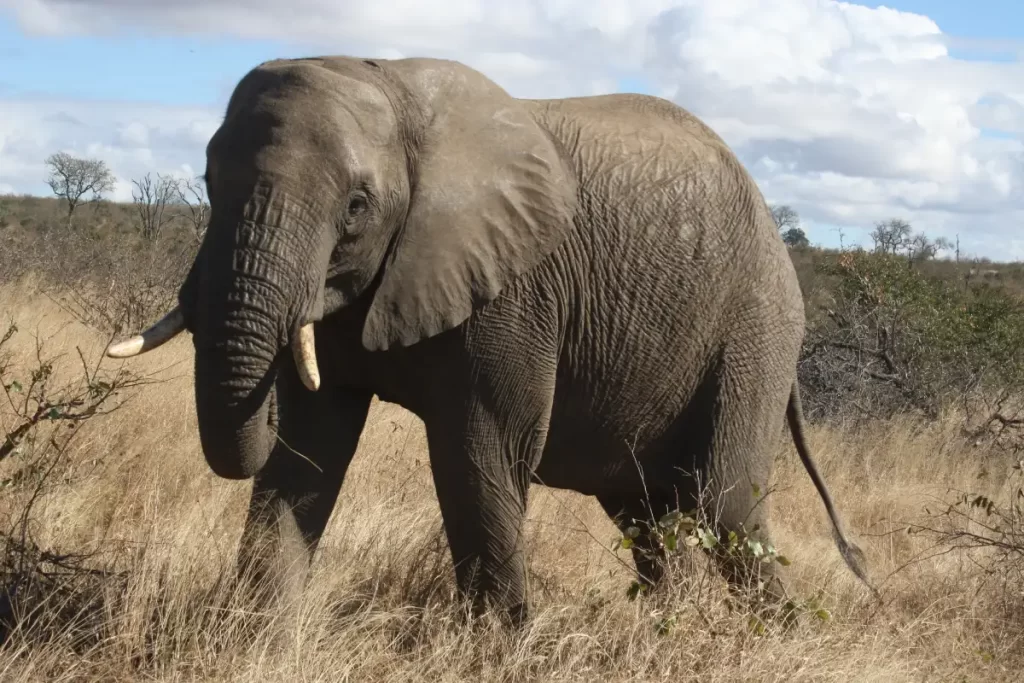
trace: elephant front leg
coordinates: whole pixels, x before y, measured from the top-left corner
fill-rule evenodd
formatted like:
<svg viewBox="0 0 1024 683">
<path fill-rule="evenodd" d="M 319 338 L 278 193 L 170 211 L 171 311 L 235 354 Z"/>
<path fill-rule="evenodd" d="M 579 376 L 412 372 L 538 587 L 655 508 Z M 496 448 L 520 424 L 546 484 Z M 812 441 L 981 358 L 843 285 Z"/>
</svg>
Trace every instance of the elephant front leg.
<svg viewBox="0 0 1024 683">
<path fill-rule="evenodd" d="M 469 428 L 445 430 L 443 436 L 428 432 L 434 481 L 453 560 L 459 592 L 472 601 L 474 613 L 478 615 L 491 607 L 505 613 L 516 626 L 527 618 L 526 573 L 523 532 L 531 470 L 539 458 L 546 432 L 546 413 L 543 427 L 503 427 L 487 417 L 471 420 Z"/>
<path fill-rule="evenodd" d="M 348 466 L 356 449 L 367 416 L 372 394 L 325 387 L 314 393 L 302 387 L 291 365 L 286 365 L 277 384 L 278 438 L 268 461 L 255 480 L 239 551 L 238 572 L 259 606 L 278 606 L 286 614 L 294 614 L 305 585 L 310 562 L 333 510 Z"/>
</svg>

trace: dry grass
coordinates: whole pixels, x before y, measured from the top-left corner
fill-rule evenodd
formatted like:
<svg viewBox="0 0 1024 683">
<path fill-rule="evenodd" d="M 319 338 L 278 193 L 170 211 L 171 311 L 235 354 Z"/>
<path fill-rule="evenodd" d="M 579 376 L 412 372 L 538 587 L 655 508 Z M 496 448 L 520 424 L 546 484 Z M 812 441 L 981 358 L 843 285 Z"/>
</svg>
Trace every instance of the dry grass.
<svg viewBox="0 0 1024 683">
<path fill-rule="evenodd" d="M 593 499 L 536 486 L 532 491 L 528 536 L 534 621 L 520 634 L 504 632 L 487 621 L 467 628 L 453 600 L 454 582 L 429 472 L 422 424 L 396 405 L 376 404 L 314 569 L 299 631 L 283 651 L 269 647 L 272 629 L 231 592 L 229 580 L 249 484 L 219 480 L 209 472 L 201 456 L 194 422 L 189 341 L 181 338 L 162 351 L 132 361 L 132 367 L 167 380 L 139 391 L 121 410 L 81 426 L 58 480 L 33 503 L 31 533 L 41 548 L 91 554 L 90 565 L 121 573 L 52 591 L 30 624 L 11 634 L 0 654 L 0 681 L 250 680 L 255 681 L 596 681 L 654 680 L 747 681 L 1019 681 L 1023 638 L 1020 589 L 1006 589 L 977 563 L 900 529 L 935 515 L 950 488 L 1007 496 L 1009 466 L 960 445 L 951 421 L 926 429 L 896 422 L 856 433 L 815 428 L 811 444 L 849 526 L 868 554 L 885 603 L 876 605 L 843 565 L 829 537 L 823 509 L 792 448 L 781 444 L 773 512 L 779 548 L 792 559 L 797 590 L 806 595 L 820 591 L 834 618 L 827 622 L 807 618 L 791 631 L 755 634 L 742 613 L 732 613 L 698 562 L 687 591 L 663 600 L 626 600 L 628 552 L 608 549 L 616 532 Z M 76 373 L 75 344 L 94 359 L 105 341 L 24 284 L 0 288 L 0 312 L 19 321 L 13 348 L 18 364 L 31 362 L 37 330 L 51 350 L 69 352 L 58 373 Z M 8 486 L 0 499 L 0 529 L 25 507 L 33 488 Z M 27 465 L 22 456 L 0 463 L 0 481 Z M 666 634 L 655 626 L 669 615 L 677 620 Z M 11 417 L 0 407 L 0 428 L 10 427 Z"/>
</svg>

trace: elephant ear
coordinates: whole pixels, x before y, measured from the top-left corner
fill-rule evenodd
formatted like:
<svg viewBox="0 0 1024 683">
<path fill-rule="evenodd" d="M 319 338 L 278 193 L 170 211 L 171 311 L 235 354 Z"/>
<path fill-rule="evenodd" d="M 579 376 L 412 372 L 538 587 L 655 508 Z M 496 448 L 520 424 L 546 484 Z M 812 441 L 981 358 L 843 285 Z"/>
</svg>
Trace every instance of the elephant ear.
<svg viewBox="0 0 1024 683">
<path fill-rule="evenodd" d="M 365 320 L 362 342 L 369 351 L 409 345 L 458 326 L 477 308 L 496 298 L 503 288 L 559 246 L 572 223 L 576 197 L 576 178 L 552 139 L 523 104 L 480 73 L 460 65 L 439 60 L 402 60 L 393 63 L 413 97 L 425 110 L 425 123 L 411 152 L 412 189 L 406 220 L 391 250 Z"/>
</svg>

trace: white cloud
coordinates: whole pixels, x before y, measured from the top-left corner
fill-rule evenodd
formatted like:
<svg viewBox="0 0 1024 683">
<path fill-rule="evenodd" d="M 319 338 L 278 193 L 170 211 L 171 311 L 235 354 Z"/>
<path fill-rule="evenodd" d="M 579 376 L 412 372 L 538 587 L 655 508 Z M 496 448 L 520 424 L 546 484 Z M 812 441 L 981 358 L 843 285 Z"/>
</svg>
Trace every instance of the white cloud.
<svg viewBox="0 0 1024 683">
<path fill-rule="evenodd" d="M 50 35 L 105 32 L 114 26 L 134 26 L 162 32 L 208 31 L 237 38 L 267 38 L 297 42 L 312 52 L 340 52 L 385 58 L 430 55 L 460 59 L 484 71 L 517 96 L 542 97 L 610 92 L 622 76 L 643 77 L 656 93 L 669 97 L 705 119 L 741 155 L 770 201 L 791 203 L 812 226 L 812 239 L 833 240 L 826 227 L 814 233 L 814 224 L 868 228 L 876 221 L 898 215 L 935 234 L 957 234 L 981 254 L 1024 258 L 1024 244 L 1014 237 L 1024 211 L 1024 146 L 1018 136 L 1024 133 L 1024 64 L 957 60 L 948 53 L 949 38 L 926 16 L 829 0 L 719 0 L 536 0 L 502 4 L 491 0 L 376 0 L 370 4 L 317 0 L 183 0 L 173 3 L 114 0 L 4 0 L 26 31 Z M 137 104 L 85 105 L 73 102 L 21 101 L 0 122 L 0 182 L 18 188 L 41 173 L 41 159 L 55 145 L 102 152 L 123 178 L 148 170 L 172 171 L 188 164 L 201 167 L 203 146 L 219 120 L 219 112 Z"/>
<path fill-rule="evenodd" d="M 138 103 L 110 102 L 88 102 L 54 99 L 31 99 L 4 102 L 0 126 L 0 185 L 9 186 L 20 192 L 47 192 L 45 158 L 53 152 L 64 151 L 103 160 L 117 177 L 113 199 L 131 200 L 131 179 L 143 177 L 147 172 L 167 174 L 177 173 L 187 164 L 201 164 L 206 142 L 219 123 L 221 112 L 199 108 L 175 107 Z"/>
</svg>

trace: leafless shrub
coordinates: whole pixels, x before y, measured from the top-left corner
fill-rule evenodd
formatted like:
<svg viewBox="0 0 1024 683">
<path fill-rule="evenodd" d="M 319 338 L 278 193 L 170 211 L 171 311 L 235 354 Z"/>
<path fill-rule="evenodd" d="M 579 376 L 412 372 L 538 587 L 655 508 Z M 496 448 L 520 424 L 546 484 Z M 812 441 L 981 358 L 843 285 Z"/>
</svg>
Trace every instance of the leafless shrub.
<svg viewBox="0 0 1024 683">
<path fill-rule="evenodd" d="M 923 537 L 932 542 L 929 553 L 952 553 L 968 558 L 981 570 L 984 584 L 993 584 L 1001 601 L 1000 606 L 1011 619 L 1024 626 L 1024 519 L 1024 461 L 1018 460 L 1010 469 L 1003 495 L 999 495 L 952 489 L 947 496 L 953 496 L 930 507 L 927 518 L 906 526 L 906 533 Z"/>
<path fill-rule="evenodd" d="M 168 212 L 168 208 L 177 200 L 181 192 L 180 181 L 176 178 L 158 174 L 155 183 L 148 172 L 142 179 L 131 180 L 135 188 L 132 192 L 133 203 L 139 220 L 139 230 L 144 239 L 154 241 L 158 239 L 167 223 L 179 217 L 174 211 Z"/>
<path fill-rule="evenodd" d="M 79 321 L 105 334 L 120 335 L 137 333 L 162 316 L 177 303 L 177 290 L 191 266 L 194 250 L 186 246 L 170 252 L 152 251 L 138 255 L 134 263 L 128 263 L 128 257 L 120 261 L 106 278 L 86 281 L 79 287 L 53 290 L 51 297 Z"/>
<path fill-rule="evenodd" d="M 178 200 L 189 209 L 188 221 L 193 236 L 197 244 L 201 242 L 208 226 L 210 208 L 201 179 L 185 179 L 180 182 L 177 189 Z"/>
<path fill-rule="evenodd" d="M 112 372 L 102 369 L 101 360 L 90 364 L 80 348 L 75 347 L 82 374 L 67 382 L 57 381 L 55 367 L 61 356 L 46 353 L 45 342 L 37 338 L 33 363 L 18 370 L 6 348 L 19 330 L 13 320 L 0 338 L 0 386 L 7 404 L 0 415 L 0 462 L 11 460 L 18 464 L 0 483 L 7 497 L 17 497 L 21 502 L 0 526 L 0 645 L 17 632 L 23 637 L 51 637 L 73 625 L 84 630 L 92 641 L 101 634 L 96 628 L 102 618 L 98 605 L 111 579 L 124 578 L 98 564 L 94 553 L 70 553 L 43 547 L 36 539 L 35 509 L 57 490 L 74 484 L 78 465 L 70 457 L 70 448 L 89 420 L 118 411 L 135 390 L 155 381 L 122 368 Z"/>
<path fill-rule="evenodd" d="M 131 243 L 97 239 L 77 231 L 71 232 L 57 229 L 40 234 L 39 238 L 21 243 L 17 258 L 4 265 L 1 282 L 11 282 L 30 273 L 34 274 L 43 291 L 77 319 L 104 334 L 135 333 L 157 319 L 176 303 L 177 291 L 185 277 L 197 251 L 197 245 L 189 240 Z"/>
</svg>

